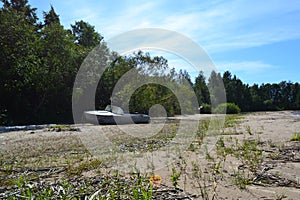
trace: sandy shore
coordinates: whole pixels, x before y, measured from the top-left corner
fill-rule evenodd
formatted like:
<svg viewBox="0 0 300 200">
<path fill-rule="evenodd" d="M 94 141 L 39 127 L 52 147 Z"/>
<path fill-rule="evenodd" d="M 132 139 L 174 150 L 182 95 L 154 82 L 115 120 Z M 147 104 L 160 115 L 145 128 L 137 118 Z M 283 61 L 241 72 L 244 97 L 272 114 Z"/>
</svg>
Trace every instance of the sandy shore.
<svg viewBox="0 0 300 200">
<path fill-rule="evenodd" d="M 265 170 L 259 176 L 264 176 L 269 173 L 279 180 L 277 182 L 284 181 L 292 181 L 293 184 L 276 184 L 276 179 L 273 184 L 249 184 L 246 189 L 240 189 L 237 185 L 233 183 L 233 174 L 241 165 L 238 160 L 231 156 L 228 157 L 222 168 L 222 176 L 218 175 L 215 192 L 218 199 L 275 199 L 281 196 L 287 199 L 299 199 L 300 195 L 300 159 L 298 160 L 300 152 L 300 142 L 291 142 L 292 136 L 300 132 L 300 116 L 294 115 L 292 111 L 282 111 L 280 112 L 260 112 L 245 114 L 236 126 L 223 129 L 223 136 L 225 141 L 236 139 L 240 141 L 249 140 L 255 140 L 259 141 L 259 148 L 263 150 L 264 160 L 260 163 L 259 170 Z M 46 151 L 47 153 L 60 154 L 66 146 L 72 144 L 73 151 L 76 151 L 76 145 L 80 146 L 80 149 L 84 148 L 91 149 L 95 147 L 100 143 L 102 148 L 108 148 L 111 140 L 122 136 L 127 137 L 125 133 L 131 136 L 141 139 L 155 135 L 159 131 L 163 129 L 163 124 L 158 123 L 156 124 L 124 125 L 120 126 L 105 126 L 83 125 L 75 126 L 81 130 L 77 131 L 68 130 L 60 132 L 52 131 L 48 129 L 23 131 L 17 131 L 0 133 L 0 150 L 2 154 L 9 154 L 12 156 L 20 151 L 25 152 L 27 157 L 33 157 L 40 152 Z M 195 182 L 195 180 L 189 177 L 192 167 L 187 164 L 186 171 L 182 175 L 179 181 L 179 187 L 190 193 L 199 194 L 200 189 Z M 171 168 L 177 165 L 179 168 L 183 161 L 181 160 L 164 167 L 155 168 L 154 172 L 162 176 L 165 185 L 172 185 L 170 179 L 171 173 Z M 184 162 L 189 163 L 194 161 L 205 170 L 212 164 L 212 161 L 197 157 L 196 153 L 180 154 L 185 156 Z M 194 126 L 193 121 L 200 119 L 211 119 L 217 117 L 210 115 L 195 115 L 191 116 L 180 116 L 172 119 L 191 121 L 192 124 L 186 124 L 185 130 L 189 130 Z M 296 160 L 290 160 L 283 156 L 283 152 L 290 147 L 291 151 L 287 150 L 286 155 L 294 155 Z M 84 176 L 91 177 L 96 176 L 95 172 L 84 172 Z M 208 184 L 208 192 L 213 192 L 214 184 Z M 278 154 L 278 159 L 270 158 L 271 154 Z M 208 153 L 215 155 L 215 149 Z M 60 152 L 56 151 L 60 147 Z M 146 137 L 143 133 L 147 133 Z M 159 157 L 159 153 L 155 156 Z M 258 174 L 255 178 L 259 178 Z"/>
</svg>

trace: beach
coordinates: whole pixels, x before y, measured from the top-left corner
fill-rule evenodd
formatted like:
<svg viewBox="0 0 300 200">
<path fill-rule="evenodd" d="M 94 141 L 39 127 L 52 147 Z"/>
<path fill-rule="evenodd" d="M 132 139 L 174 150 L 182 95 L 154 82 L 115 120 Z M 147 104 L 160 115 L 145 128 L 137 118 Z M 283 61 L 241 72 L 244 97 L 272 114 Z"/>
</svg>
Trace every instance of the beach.
<svg viewBox="0 0 300 200">
<path fill-rule="evenodd" d="M 133 167 L 121 173 L 125 182 L 132 179 L 131 169 L 140 167 L 140 172 L 146 185 L 148 178 L 151 174 L 156 174 L 162 177 L 162 186 L 153 189 L 152 195 L 170 197 L 170 199 L 263 199 L 298 199 L 300 195 L 300 141 L 292 141 L 292 137 L 300 133 L 300 116 L 293 111 L 280 111 L 278 112 L 257 112 L 244 114 L 234 117 L 232 121 L 226 119 L 216 143 L 213 148 L 205 152 L 200 152 L 201 147 L 197 147 L 198 141 L 191 140 L 193 145 L 189 145 L 187 149 L 176 154 L 166 154 L 164 148 L 178 138 L 171 130 L 175 130 L 179 133 L 180 126 L 170 123 L 166 126 L 162 123 L 149 124 L 98 126 L 89 124 L 73 125 L 53 125 L 42 129 L 13 131 L 0 133 L 1 166 L 0 171 L 1 177 L 0 194 L 2 198 L 23 193 L 10 180 L 19 180 L 22 176 L 32 188 L 51 185 L 56 186 L 60 184 L 62 179 L 67 181 L 71 184 L 89 180 L 100 180 L 86 195 L 90 197 L 102 187 L 103 177 L 113 177 L 110 171 L 124 169 L 120 164 L 124 161 L 105 162 L 113 156 L 107 151 L 114 149 L 125 155 L 125 159 L 141 157 Z M 171 119 L 186 121 L 184 129 L 189 131 L 195 121 L 212 120 L 221 116 L 205 115 L 200 114 L 189 116 L 179 116 Z M 141 159 L 152 154 L 153 169 L 144 173 L 147 164 Z M 107 156 L 105 161 L 96 156 L 94 152 Z M 170 160 L 164 159 L 166 163 L 162 163 L 163 158 L 170 156 Z M 102 195 L 108 195 L 103 188 Z M 119 168 L 112 163 L 118 163 Z M 115 148 L 110 148 L 113 143 Z"/>
</svg>

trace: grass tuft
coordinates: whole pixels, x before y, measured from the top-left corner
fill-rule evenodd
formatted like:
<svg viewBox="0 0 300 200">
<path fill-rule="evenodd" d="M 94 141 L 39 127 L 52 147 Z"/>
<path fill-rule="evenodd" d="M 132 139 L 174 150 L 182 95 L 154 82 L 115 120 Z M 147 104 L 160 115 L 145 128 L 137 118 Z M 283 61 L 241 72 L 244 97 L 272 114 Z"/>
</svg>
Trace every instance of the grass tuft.
<svg viewBox="0 0 300 200">
<path fill-rule="evenodd" d="M 292 136 L 291 141 L 300 141 L 300 133 L 297 133 L 299 134 L 294 134 L 296 135 Z"/>
</svg>

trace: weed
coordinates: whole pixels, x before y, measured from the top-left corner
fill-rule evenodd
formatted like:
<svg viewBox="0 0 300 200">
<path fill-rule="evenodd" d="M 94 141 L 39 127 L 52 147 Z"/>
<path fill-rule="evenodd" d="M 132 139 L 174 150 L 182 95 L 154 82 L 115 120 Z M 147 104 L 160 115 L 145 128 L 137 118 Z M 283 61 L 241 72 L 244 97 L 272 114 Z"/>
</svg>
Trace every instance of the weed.
<svg viewBox="0 0 300 200">
<path fill-rule="evenodd" d="M 172 168 L 171 181 L 175 189 L 176 188 L 178 187 L 178 181 L 180 177 L 181 173 L 181 172 L 176 171 L 175 167 L 173 166 Z"/>
<path fill-rule="evenodd" d="M 255 174 L 263 160 L 262 151 L 263 150 L 259 149 L 260 140 L 245 139 L 240 143 L 237 138 L 233 142 L 232 138 L 227 138 L 226 143 L 225 142 L 223 136 L 217 140 L 216 146 L 217 154 L 223 159 L 224 163 L 228 155 L 232 155 L 239 160 L 241 164 L 238 170 L 234 171 L 234 183 L 240 188 L 245 190 L 246 186 L 252 184 L 252 174 Z"/>
<path fill-rule="evenodd" d="M 57 125 L 53 125 L 49 127 L 48 126 L 48 131 L 54 131 L 58 132 L 65 131 L 79 131 L 79 129 L 70 125 L 66 125 L 58 124 Z"/>
<path fill-rule="evenodd" d="M 234 181 L 237 186 L 241 189 L 246 189 L 247 185 L 251 185 L 252 184 L 252 180 L 249 177 L 249 175 L 246 175 L 244 170 L 239 169 L 236 171 L 234 171 Z"/>
<path fill-rule="evenodd" d="M 206 158 L 205 156 L 206 160 L 211 161 L 215 160 L 214 159 L 210 154 L 207 148 L 207 146 L 205 146 L 205 152 Z"/>
<path fill-rule="evenodd" d="M 239 124 L 241 123 L 241 119 L 243 118 L 243 115 L 239 114 L 234 114 L 236 115 L 226 115 L 225 121 L 224 123 L 224 127 L 226 128 L 235 127 Z"/>
<path fill-rule="evenodd" d="M 253 134 L 251 130 L 251 127 L 248 125 L 246 125 L 245 128 L 246 132 L 250 135 L 254 135 Z"/>
<path fill-rule="evenodd" d="M 278 160 L 280 157 L 280 153 L 271 153 L 270 152 L 269 157 L 274 160 Z"/>
<path fill-rule="evenodd" d="M 78 165 L 74 165 L 69 163 L 69 166 L 67 172 L 68 176 L 71 177 L 75 175 L 81 175 L 83 171 L 87 171 L 91 170 L 98 169 L 102 166 L 102 161 L 98 159 L 92 159 L 79 163 Z"/>
<path fill-rule="evenodd" d="M 294 134 L 296 135 L 292 136 L 291 141 L 300 141 L 300 133 L 297 133 L 299 134 Z"/>
<path fill-rule="evenodd" d="M 272 148 L 275 148 L 276 146 L 276 144 L 275 144 L 271 142 L 270 142 L 269 146 Z"/>
<path fill-rule="evenodd" d="M 280 193 L 282 194 L 275 193 L 275 199 L 277 200 L 281 200 L 286 198 L 288 197 L 284 194 L 286 193 Z"/>
<path fill-rule="evenodd" d="M 203 120 L 205 121 L 200 121 L 200 124 L 199 122 L 197 133 L 196 133 L 199 145 L 201 145 L 204 137 L 206 136 L 206 133 L 210 125 L 210 121 L 208 120 Z"/>
<path fill-rule="evenodd" d="M 236 157 L 241 159 L 242 163 L 248 166 L 250 170 L 255 172 L 259 166 L 259 165 L 262 161 L 263 157 L 262 156 L 262 150 L 260 149 L 258 149 L 258 141 L 254 140 L 244 140 L 242 144 L 242 145 L 237 146 L 237 150 L 235 154 Z"/>
</svg>

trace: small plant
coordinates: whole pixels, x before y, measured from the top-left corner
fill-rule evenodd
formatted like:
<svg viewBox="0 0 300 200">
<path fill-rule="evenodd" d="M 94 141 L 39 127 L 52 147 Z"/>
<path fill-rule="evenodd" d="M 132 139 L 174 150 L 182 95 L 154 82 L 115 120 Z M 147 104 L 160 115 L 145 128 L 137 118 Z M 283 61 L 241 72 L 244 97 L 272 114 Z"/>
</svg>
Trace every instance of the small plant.
<svg viewBox="0 0 300 200">
<path fill-rule="evenodd" d="M 67 131 L 79 131 L 79 129 L 75 127 L 69 125 L 65 125 L 59 124 L 57 125 L 53 125 L 49 127 L 48 126 L 48 131 L 54 131 L 58 132 Z"/>
<path fill-rule="evenodd" d="M 246 175 L 244 170 L 242 170 L 238 169 L 238 170 L 234 172 L 234 177 L 235 177 L 234 181 L 237 186 L 241 189 L 246 189 L 247 185 L 251 185 L 252 184 L 252 180 Z"/>
<path fill-rule="evenodd" d="M 191 162 L 192 166 L 193 175 L 196 180 L 197 185 L 200 190 L 200 192 L 202 199 L 208 200 L 209 198 L 208 192 L 206 184 L 207 181 L 200 167 L 197 163 L 193 161 Z"/>
<path fill-rule="evenodd" d="M 252 184 L 252 178 L 253 180 L 252 174 L 256 173 L 263 159 L 262 150 L 258 147 L 260 143 L 260 140 L 244 139 L 242 143 L 239 142 L 237 138 L 235 138 L 235 143 L 232 138 L 228 138 L 225 144 L 224 138 L 220 137 L 216 144 L 217 153 L 223 160 L 225 162 L 227 155 L 232 155 L 236 157 L 241 163 L 241 168 L 234 172 L 234 183 L 241 189 L 245 189 L 247 185 Z M 227 141 L 229 144 L 226 146 Z"/>
<path fill-rule="evenodd" d="M 280 153 L 270 153 L 269 156 L 271 159 L 276 160 L 280 159 Z"/>
<path fill-rule="evenodd" d="M 206 160 L 211 161 L 215 160 L 214 159 L 210 154 L 207 148 L 208 147 L 205 147 L 205 151 L 206 157 L 205 156 Z"/>
<path fill-rule="evenodd" d="M 98 169 L 102 165 L 102 161 L 97 159 L 92 159 L 87 161 L 86 161 L 79 164 L 75 166 L 71 165 L 69 162 L 68 166 L 69 165 L 67 172 L 68 176 L 71 177 L 74 175 L 80 175 L 82 172 L 90 170 Z"/>
<path fill-rule="evenodd" d="M 231 128 L 235 127 L 239 124 L 241 123 L 241 118 L 242 120 L 243 115 L 239 114 L 240 115 L 226 115 L 224 125 L 225 128 Z"/>
<path fill-rule="evenodd" d="M 188 148 L 189 151 L 195 152 L 196 148 L 194 144 L 192 143 L 191 143 Z"/>
<path fill-rule="evenodd" d="M 286 198 L 288 197 L 284 194 L 286 193 L 278 194 L 276 192 L 275 197 L 276 200 L 281 200 Z"/>
<path fill-rule="evenodd" d="M 275 148 L 276 146 L 277 145 L 271 142 L 270 144 L 269 144 L 271 148 Z"/>
<path fill-rule="evenodd" d="M 210 125 L 210 121 L 209 120 L 205 120 L 200 122 L 196 133 L 198 141 L 198 144 L 201 145 L 202 143 L 203 138 L 206 136 L 206 133 Z"/>
<path fill-rule="evenodd" d="M 253 135 L 252 130 L 251 132 L 251 127 L 248 125 L 246 125 L 245 128 L 247 132 L 249 135 Z"/>
<path fill-rule="evenodd" d="M 174 187 L 177 188 L 179 184 L 178 183 L 179 177 L 180 179 L 181 172 L 177 172 L 174 166 L 172 167 L 171 182 L 172 182 Z"/>
<path fill-rule="evenodd" d="M 292 136 L 291 141 L 300 141 L 300 133 L 297 133 L 299 134 L 294 134 L 296 135 Z"/>
</svg>

